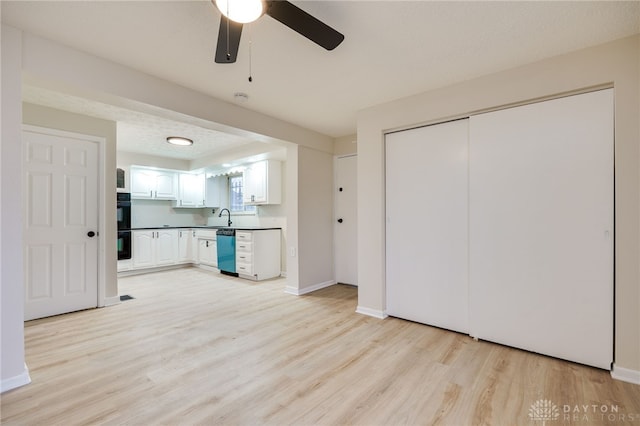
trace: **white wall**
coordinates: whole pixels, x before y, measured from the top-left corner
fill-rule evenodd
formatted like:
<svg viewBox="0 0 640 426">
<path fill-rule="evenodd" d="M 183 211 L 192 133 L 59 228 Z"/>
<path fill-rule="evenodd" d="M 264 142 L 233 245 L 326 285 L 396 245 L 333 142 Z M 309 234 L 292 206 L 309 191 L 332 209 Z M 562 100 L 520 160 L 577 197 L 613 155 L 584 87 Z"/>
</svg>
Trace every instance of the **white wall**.
<svg viewBox="0 0 640 426">
<path fill-rule="evenodd" d="M 358 241 L 359 307 L 368 312 L 383 314 L 385 309 L 385 253 L 384 132 L 466 116 L 471 113 L 560 94 L 613 84 L 615 91 L 616 185 L 615 194 L 616 222 L 615 367 L 637 373 L 640 382 L 640 231 L 638 218 L 640 214 L 640 148 L 640 91 L 640 35 L 582 50 L 399 100 L 361 111 L 358 117 L 358 206 L 359 216 Z"/>
<path fill-rule="evenodd" d="M 334 162 L 331 154 L 303 147 L 298 147 L 298 247 L 300 280 L 298 284 L 298 292 L 304 292 L 324 286 L 334 284 L 333 263 L 333 205 L 334 201 L 333 192 L 333 170 Z"/>
<path fill-rule="evenodd" d="M 125 179 L 129 180 L 130 178 L 129 169 L 131 165 L 135 165 L 187 171 L 191 171 L 190 161 L 186 160 L 155 156 L 146 154 L 117 151 L 117 167 L 125 169 L 126 174 Z"/>
<path fill-rule="evenodd" d="M 21 135 L 22 118 L 21 109 L 22 102 L 21 85 L 21 43 L 20 32 L 12 28 L 3 26 L 1 36 L 1 115 L 2 123 L 1 138 L 0 200 L 2 208 L 0 219 L 1 242 L 0 247 L 0 332 L 0 392 L 31 382 L 24 360 L 24 340 L 23 254 L 21 248 L 23 239 L 22 214 L 22 195 L 21 178 L 22 174 Z"/>
<path fill-rule="evenodd" d="M 287 220 L 287 229 L 286 238 L 283 245 L 284 251 L 284 255 L 287 265 L 287 278 L 286 291 L 290 293 L 297 294 L 300 282 L 299 275 L 298 247 L 299 237 L 299 224 L 298 211 L 299 197 L 298 174 L 299 167 L 298 160 L 298 155 L 299 147 L 296 145 L 292 145 L 287 148 L 286 174 L 285 179 L 286 184 L 283 193 L 287 200 L 286 212 Z"/>
<path fill-rule="evenodd" d="M 333 152 L 335 156 L 342 156 L 349 155 L 357 153 L 357 134 L 354 134 L 334 139 L 334 145 Z"/>
</svg>

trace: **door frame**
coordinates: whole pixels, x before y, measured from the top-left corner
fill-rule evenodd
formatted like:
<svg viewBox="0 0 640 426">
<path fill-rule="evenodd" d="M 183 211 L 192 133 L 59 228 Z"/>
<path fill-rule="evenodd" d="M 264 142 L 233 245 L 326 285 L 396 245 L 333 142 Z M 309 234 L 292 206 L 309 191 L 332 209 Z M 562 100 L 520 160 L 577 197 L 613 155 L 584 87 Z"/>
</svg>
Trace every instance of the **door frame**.
<svg viewBox="0 0 640 426">
<path fill-rule="evenodd" d="M 98 224 L 97 279 L 97 294 L 96 307 L 102 307 L 110 305 L 118 302 L 106 299 L 106 266 L 105 257 L 107 236 L 105 230 L 105 204 L 103 194 L 107 194 L 106 187 L 105 171 L 106 145 L 106 138 L 97 136 L 33 125 L 23 124 L 20 132 L 27 132 L 38 133 L 52 136 L 63 137 L 97 143 L 98 150 L 98 168 L 97 172 L 98 192 L 97 196 L 98 202 L 97 215 L 98 213 Z M 25 196 L 24 176 L 20 177 L 21 191 Z M 23 240 L 21 246 L 23 252 L 25 248 L 25 241 Z M 21 206 L 22 211 L 22 216 L 24 219 L 24 206 Z M 22 285 L 24 291 L 25 282 Z M 114 187 L 114 198 L 116 192 Z M 119 295 L 116 297 L 119 302 Z"/>
</svg>

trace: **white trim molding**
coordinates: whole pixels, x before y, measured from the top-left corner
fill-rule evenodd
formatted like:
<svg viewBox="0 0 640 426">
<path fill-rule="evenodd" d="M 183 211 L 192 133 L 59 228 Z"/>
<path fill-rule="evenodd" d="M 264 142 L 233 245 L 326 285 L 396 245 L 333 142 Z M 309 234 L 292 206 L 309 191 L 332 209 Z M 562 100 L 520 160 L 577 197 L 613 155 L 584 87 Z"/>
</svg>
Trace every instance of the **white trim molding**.
<svg viewBox="0 0 640 426">
<path fill-rule="evenodd" d="M 625 368 L 616 366 L 614 362 L 611 373 L 611 377 L 614 379 L 634 384 L 640 385 L 640 371 Z"/>
<path fill-rule="evenodd" d="M 306 294 L 328 287 L 336 284 L 336 280 L 331 280 L 323 282 L 311 286 L 300 289 L 300 288 L 290 286 L 286 286 L 284 292 L 290 294 L 298 296 Z"/>
<path fill-rule="evenodd" d="M 121 303 L 119 294 L 118 296 L 109 297 L 105 297 L 103 305 L 98 307 L 106 307 L 116 305 L 120 303 Z"/>
<path fill-rule="evenodd" d="M 364 307 L 359 305 L 358 307 L 357 305 L 356 313 L 357 313 L 369 316 L 380 319 L 384 319 L 388 316 L 385 311 L 372 309 L 370 308 Z"/>
<path fill-rule="evenodd" d="M 25 363 L 24 369 L 21 373 L 16 376 L 5 379 L 1 381 L 0 386 L 0 394 L 5 392 L 31 383 L 31 379 L 29 373 L 27 365 Z"/>
</svg>

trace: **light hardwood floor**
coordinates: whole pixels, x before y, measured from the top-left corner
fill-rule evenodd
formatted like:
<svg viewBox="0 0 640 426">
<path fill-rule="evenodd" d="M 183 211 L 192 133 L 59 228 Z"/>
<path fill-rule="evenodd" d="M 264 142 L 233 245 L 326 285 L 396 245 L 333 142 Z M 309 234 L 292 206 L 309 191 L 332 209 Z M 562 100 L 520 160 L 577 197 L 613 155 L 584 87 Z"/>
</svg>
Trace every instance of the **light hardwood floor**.
<svg viewBox="0 0 640 426">
<path fill-rule="evenodd" d="M 256 283 L 196 269 L 184 269 L 119 279 L 121 293 L 135 297 L 116 306 L 27 322 L 25 329 L 27 362 L 34 383 L 1 395 L 1 424 L 38 425 L 120 424 L 143 425 L 258 425 L 262 424 L 283 425 L 544 425 L 529 417 L 531 406 L 546 399 L 557 408 L 558 417 L 552 420 L 547 413 L 547 425 L 640 425 L 640 387 L 611 379 L 608 372 L 473 339 L 467 336 L 394 318 L 379 320 L 355 313 L 358 289 L 341 284 L 300 297 L 284 294 L 284 279 Z"/>
</svg>

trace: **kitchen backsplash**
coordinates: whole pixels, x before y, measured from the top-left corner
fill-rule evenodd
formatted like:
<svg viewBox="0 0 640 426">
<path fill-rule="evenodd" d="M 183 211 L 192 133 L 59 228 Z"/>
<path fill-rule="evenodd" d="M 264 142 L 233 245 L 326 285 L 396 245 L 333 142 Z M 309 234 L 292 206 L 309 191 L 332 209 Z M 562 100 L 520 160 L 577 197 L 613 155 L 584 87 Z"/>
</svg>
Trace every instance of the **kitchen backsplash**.
<svg viewBox="0 0 640 426">
<path fill-rule="evenodd" d="M 231 215 L 232 226 L 247 226 L 252 227 L 256 226 L 263 227 L 276 227 L 285 228 L 286 218 L 284 214 L 280 214 L 281 209 L 280 206 L 257 206 L 257 214 L 249 214 Z M 225 212 L 222 217 L 219 217 L 220 209 L 216 209 L 215 213 L 211 213 L 211 210 L 205 210 L 207 213 L 207 226 L 227 226 L 227 213 Z"/>
<path fill-rule="evenodd" d="M 227 216 L 226 211 L 223 217 L 219 217 L 220 208 L 216 208 L 214 214 L 210 208 L 191 209 L 187 208 L 174 208 L 171 201 L 147 200 L 132 200 L 131 219 L 133 228 L 144 228 L 170 226 L 227 226 Z M 257 214 L 241 215 L 231 215 L 232 226 L 286 227 L 286 217 L 283 205 L 274 205 L 272 206 L 257 206 Z"/>
<path fill-rule="evenodd" d="M 132 200 L 131 213 L 131 220 L 133 228 L 161 227 L 165 225 L 174 226 L 200 226 L 207 225 L 207 217 L 203 215 L 209 210 L 205 209 L 173 209 L 171 201 L 145 200 Z"/>
</svg>

